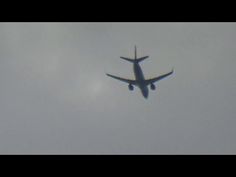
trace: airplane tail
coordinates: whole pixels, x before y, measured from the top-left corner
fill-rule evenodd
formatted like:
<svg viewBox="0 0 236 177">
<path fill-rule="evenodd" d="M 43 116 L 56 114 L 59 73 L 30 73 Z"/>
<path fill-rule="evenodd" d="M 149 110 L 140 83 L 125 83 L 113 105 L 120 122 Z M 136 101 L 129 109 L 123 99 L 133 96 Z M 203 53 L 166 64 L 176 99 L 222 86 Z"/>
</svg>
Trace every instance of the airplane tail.
<svg viewBox="0 0 236 177">
<path fill-rule="evenodd" d="M 137 49 L 135 44 L 135 54 L 134 52 L 135 57 L 136 58 L 132 59 L 124 57 L 119 57 L 121 58 L 132 63 L 137 62 L 138 63 L 144 60 L 150 56 L 140 57 L 142 58 L 137 58 Z"/>
<path fill-rule="evenodd" d="M 140 57 L 142 58 L 137 58 L 137 48 L 135 44 L 135 59 L 137 63 L 138 61 L 138 63 L 144 60 L 150 56 Z"/>
</svg>

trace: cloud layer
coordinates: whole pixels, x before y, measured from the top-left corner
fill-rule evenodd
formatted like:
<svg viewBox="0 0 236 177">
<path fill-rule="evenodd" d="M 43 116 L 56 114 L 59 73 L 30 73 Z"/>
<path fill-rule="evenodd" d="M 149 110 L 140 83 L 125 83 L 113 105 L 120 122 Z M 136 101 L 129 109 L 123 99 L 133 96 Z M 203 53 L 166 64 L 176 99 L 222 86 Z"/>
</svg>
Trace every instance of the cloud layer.
<svg viewBox="0 0 236 177">
<path fill-rule="evenodd" d="M 0 23 L 0 81 L 1 85 L 0 94 L 0 154 L 7 154 L 168 154 L 232 154 L 236 153 L 235 123 L 236 83 L 235 75 L 236 55 L 236 23 Z M 129 78 L 134 78 L 131 64 L 119 59 L 119 56 L 133 57 L 135 44 L 138 48 L 138 56 L 147 55 L 151 57 L 141 64 L 146 78 L 169 72 L 173 66 L 175 70 L 175 74 L 159 82 L 156 91 L 151 91 L 148 100 L 143 99 L 137 87 L 132 93 L 128 89 L 128 85 L 106 77 L 105 72 Z"/>
</svg>

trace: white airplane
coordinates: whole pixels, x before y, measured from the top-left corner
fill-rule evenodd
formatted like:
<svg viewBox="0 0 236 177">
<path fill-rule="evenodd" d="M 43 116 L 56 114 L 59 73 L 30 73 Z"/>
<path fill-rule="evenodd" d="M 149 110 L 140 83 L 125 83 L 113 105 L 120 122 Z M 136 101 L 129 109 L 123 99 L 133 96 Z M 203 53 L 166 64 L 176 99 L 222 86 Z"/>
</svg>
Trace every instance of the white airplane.
<svg viewBox="0 0 236 177">
<path fill-rule="evenodd" d="M 119 77 L 109 74 L 105 74 L 108 76 L 121 81 L 125 82 L 129 84 L 128 86 L 129 90 L 133 90 L 134 89 L 133 85 L 139 87 L 144 98 L 148 98 L 148 92 L 149 94 L 148 85 L 150 85 L 151 90 L 155 90 L 156 87 L 155 87 L 154 83 L 172 74 L 173 72 L 173 68 L 172 71 L 166 74 L 153 78 L 149 79 L 145 79 L 141 68 L 139 64 L 139 63 L 149 57 L 150 56 L 140 57 L 142 58 L 137 58 L 137 50 L 135 45 L 135 58 L 133 59 L 128 58 L 124 57 L 119 57 L 121 58 L 132 63 L 133 63 L 133 67 L 135 78 L 135 80 L 132 80 Z"/>
</svg>

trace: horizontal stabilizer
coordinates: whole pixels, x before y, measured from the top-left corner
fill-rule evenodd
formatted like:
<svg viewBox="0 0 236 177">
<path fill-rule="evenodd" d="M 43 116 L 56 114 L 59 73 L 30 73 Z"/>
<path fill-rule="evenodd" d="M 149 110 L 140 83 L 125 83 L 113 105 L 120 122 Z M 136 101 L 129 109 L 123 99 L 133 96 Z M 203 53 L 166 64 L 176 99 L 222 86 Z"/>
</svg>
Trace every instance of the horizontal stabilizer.
<svg viewBox="0 0 236 177">
<path fill-rule="evenodd" d="M 135 61 L 132 59 L 124 57 L 120 57 L 120 58 L 133 63 Z"/>
<path fill-rule="evenodd" d="M 138 63 L 139 62 L 140 62 L 144 60 L 150 56 L 146 56 L 144 57 L 143 57 L 136 59 Z"/>
</svg>

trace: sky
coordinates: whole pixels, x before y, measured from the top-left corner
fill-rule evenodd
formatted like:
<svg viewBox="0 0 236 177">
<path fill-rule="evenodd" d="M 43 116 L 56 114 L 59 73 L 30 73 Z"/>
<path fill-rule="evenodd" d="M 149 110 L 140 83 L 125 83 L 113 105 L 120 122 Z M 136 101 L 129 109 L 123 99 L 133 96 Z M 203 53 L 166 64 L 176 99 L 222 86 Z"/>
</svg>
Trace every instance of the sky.
<svg viewBox="0 0 236 177">
<path fill-rule="evenodd" d="M 34 23 L 0 23 L 0 154 L 236 154 L 236 69 L 236 23 L 112 23 Z M 129 91 L 128 84 L 115 80 L 105 75 L 107 73 L 130 79 L 134 78 L 132 64 L 119 58 L 121 56 L 134 58 L 134 45 L 137 45 L 137 51 L 138 57 L 151 56 L 140 64 L 147 79 L 169 72 L 174 67 L 174 74 L 156 83 L 156 91 L 150 91 L 148 100 L 144 98 L 136 86 L 133 91 Z"/>
</svg>

